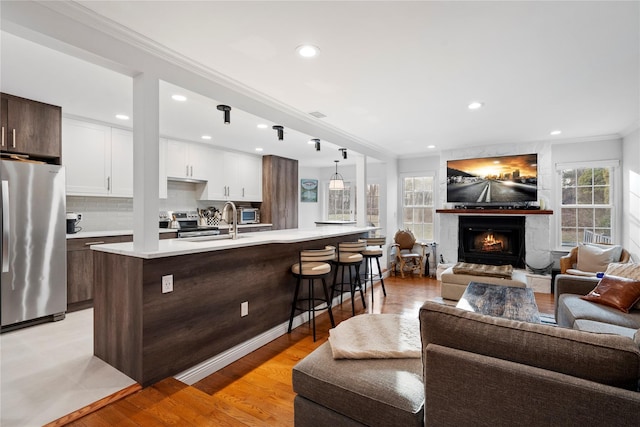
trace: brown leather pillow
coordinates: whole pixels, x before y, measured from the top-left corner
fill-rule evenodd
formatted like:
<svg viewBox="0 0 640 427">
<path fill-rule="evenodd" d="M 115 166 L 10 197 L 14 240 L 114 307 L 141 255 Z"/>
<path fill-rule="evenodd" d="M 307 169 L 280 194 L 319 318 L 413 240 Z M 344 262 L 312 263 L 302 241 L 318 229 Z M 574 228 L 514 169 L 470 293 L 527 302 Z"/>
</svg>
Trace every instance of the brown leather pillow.
<svg viewBox="0 0 640 427">
<path fill-rule="evenodd" d="M 599 282 L 597 286 L 588 294 L 580 297 L 582 299 L 598 303 L 619 309 L 623 312 L 628 313 L 629 309 L 640 299 L 640 281 L 621 277 L 605 275 Z"/>
</svg>

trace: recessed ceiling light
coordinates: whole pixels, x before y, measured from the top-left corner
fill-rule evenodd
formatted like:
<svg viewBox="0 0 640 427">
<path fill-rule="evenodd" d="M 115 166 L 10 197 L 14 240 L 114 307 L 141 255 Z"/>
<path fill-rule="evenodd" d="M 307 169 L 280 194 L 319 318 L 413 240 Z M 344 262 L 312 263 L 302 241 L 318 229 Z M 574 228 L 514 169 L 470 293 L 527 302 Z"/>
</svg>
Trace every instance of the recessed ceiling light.
<svg viewBox="0 0 640 427">
<path fill-rule="evenodd" d="M 130 117 L 128 115 L 122 114 L 118 114 L 115 116 L 117 119 L 124 120 L 129 120 Z"/>
<path fill-rule="evenodd" d="M 259 147 L 254 150 L 257 152 L 262 152 L 263 150 L 263 148 Z"/>
<path fill-rule="evenodd" d="M 554 136 L 559 135 L 563 132 L 560 130 L 554 130 L 550 132 L 550 135 Z"/>
<path fill-rule="evenodd" d="M 482 108 L 484 104 L 481 102 L 473 101 L 475 102 L 471 102 L 468 106 L 469 109 L 474 110 Z"/>
<path fill-rule="evenodd" d="M 209 135 L 203 135 L 202 134 L 201 139 L 206 140 L 210 140 L 213 138 Z"/>
<path fill-rule="evenodd" d="M 300 56 L 304 57 L 305 58 L 310 58 L 314 57 L 318 55 L 320 51 L 316 46 L 310 45 L 301 45 L 296 48 L 296 50 Z"/>
<path fill-rule="evenodd" d="M 269 127 L 268 126 L 267 124 L 259 124 L 258 123 L 257 128 L 261 129 L 265 129 Z"/>
<path fill-rule="evenodd" d="M 173 94 L 175 95 L 172 95 L 172 99 L 176 101 L 183 102 L 187 100 L 186 96 L 177 94 Z"/>
<path fill-rule="evenodd" d="M 433 149 L 437 146 L 433 145 L 428 145 L 427 148 L 429 149 Z"/>
</svg>

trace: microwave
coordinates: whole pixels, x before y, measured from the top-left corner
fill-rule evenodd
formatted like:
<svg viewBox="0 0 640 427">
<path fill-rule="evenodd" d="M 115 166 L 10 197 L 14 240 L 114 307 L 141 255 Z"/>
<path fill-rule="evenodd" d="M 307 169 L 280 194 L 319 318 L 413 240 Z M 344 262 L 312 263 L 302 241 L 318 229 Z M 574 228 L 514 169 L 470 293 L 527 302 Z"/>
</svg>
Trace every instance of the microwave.
<svg viewBox="0 0 640 427">
<path fill-rule="evenodd" d="M 260 210 L 257 208 L 238 208 L 238 224 L 255 224 L 260 223 Z"/>
</svg>

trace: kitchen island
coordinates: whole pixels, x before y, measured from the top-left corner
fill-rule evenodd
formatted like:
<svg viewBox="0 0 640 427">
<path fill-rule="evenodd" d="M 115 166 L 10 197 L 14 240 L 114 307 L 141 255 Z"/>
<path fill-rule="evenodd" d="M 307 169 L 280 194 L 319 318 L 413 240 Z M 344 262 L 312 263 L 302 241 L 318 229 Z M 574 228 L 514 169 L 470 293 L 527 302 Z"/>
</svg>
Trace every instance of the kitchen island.
<svg viewBox="0 0 640 427">
<path fill-rule="evenodd" d="M 167 377 L 176 375 L 233 348 L 240 346 L 269 331 L 281 329 L 280 335 L 286 332 L 295 283 L 289 267 L 298 261 L 298 252 L 303 249 L 320 248 L 367 235 L 374 227 L 335 226 L 310 229 L 291 229 L 240 234 L 237 239 L 209 239 L 205 240 L 173 239 L 160 240 L 158 250 L 151 252 L 137 252 L 131 242 L 92 246 L 94 258 L 94 351 L 95 355 L 145 386 Z M 163 294 L 162 279 L 172 275 L 173 290 Z M 248 302 L 248 315 L 241 316 L 242 302 Z"/>
</svg>

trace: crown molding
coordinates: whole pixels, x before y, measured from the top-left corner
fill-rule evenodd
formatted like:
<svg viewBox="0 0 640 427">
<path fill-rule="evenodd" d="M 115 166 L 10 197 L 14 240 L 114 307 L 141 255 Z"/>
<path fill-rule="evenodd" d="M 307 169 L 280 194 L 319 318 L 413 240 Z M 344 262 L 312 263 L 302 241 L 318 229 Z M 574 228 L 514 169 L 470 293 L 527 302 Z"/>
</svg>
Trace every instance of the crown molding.
<svg viewBox="0 0 640 427">
<path fill-rule="evenodd" d="M 188 57 L 181 54 L 127 27 L 97 13 L 83 5 L 72 1 L 43 1 L 20 2 L 33 11 L 38 6 L 69 19 L 89 29 L 100 33 L 160 61 L 170 64 L 227 90 L 243 98 L 249 98 L 254 102 L 238 102 L 234 106 L 245 111 L 302 132 L 381 160 L 395 159 L 397 154 L 390 150 L 384 150 L 370 142 L 342 130 L 261 92 Z M 129 70 L 126 74 L 133 76 L 140 72 L 154 72 L 152 70 L 129 64 L 121 64 L 115 59 L 116 64 L 111 67 L 117 71 Z M 264 111 L 257 111 L 254 107 L 256 103 L 275 112 L 272 117 L 265 117 Z M 104 60 L 99 63 L 94 55 L 102 56 L 97 46 L 88 59 L 101 65 L 105 64 Z M 12 20 L 11 13 L 19 5 L 15 5 L 4 14 L 3 19 Z M 66 43 L 74 47 L 76 54 L 78 48 L 86 51 L 89 47 L 74 46 L 72 41 L 67 36 Z M 158 77 L 172 83 L 170 76 L 160 72 Z M 43 32 L 48 29 L 39 27 L 28 28 L 30 31 Z M 56 39 L 62 29 L 56 34 L 45 34 Z M 113 63 L 114 58 L 106 58 Z"/>
</svg>

